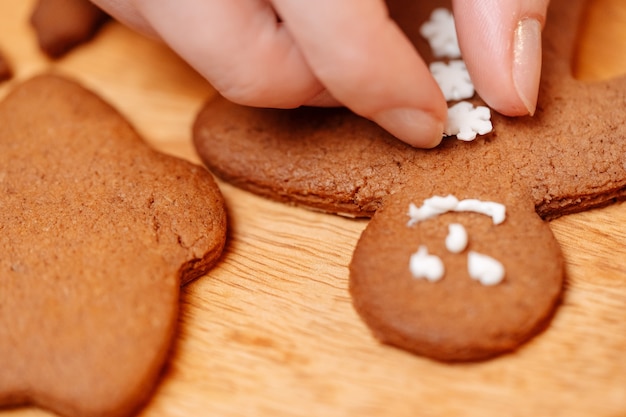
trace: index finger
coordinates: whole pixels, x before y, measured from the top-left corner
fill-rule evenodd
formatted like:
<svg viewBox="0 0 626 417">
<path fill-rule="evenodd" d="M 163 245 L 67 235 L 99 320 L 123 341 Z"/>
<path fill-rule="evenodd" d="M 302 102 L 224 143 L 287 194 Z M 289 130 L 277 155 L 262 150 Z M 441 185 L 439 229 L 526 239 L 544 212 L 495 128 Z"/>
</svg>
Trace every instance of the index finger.
<svg viewBox="0 0 626 417">
<path fill-rule="evenodd" d="M 288 0 L 270 0 L 296 42 L 312 71 L 333 97 L 356 113 L 373 120 L 402 140 L 414 146 L 427 147 L 435 146 L 441 141 L 444 122 L 447 116 L 447 107 L 440 89 L 432 77 L 428 68 L 407 38 L 389 16 L 384 0 L 318 0 L 314 1 Z"/>
<path fill-rule="evenodd" d="M 510 116 L 533 114 L 536 106 L 541 69 L 542 47 L 541 31 L 545 21 L 549 0 L 454 0 L 453 2 L 460 46 L 467 66 L 477 90 L 483 99 L 495 110 Z"/>
</svg>

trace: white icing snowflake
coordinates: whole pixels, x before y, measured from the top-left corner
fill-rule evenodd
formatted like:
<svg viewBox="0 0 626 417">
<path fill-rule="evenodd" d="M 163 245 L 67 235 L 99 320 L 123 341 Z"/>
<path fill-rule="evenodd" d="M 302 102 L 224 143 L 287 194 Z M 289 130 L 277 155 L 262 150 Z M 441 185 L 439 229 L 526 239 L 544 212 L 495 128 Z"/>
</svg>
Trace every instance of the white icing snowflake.
<svg viewBox="0 0 626 417">
<path fill-rule="evenodd" d="M 448 108 L 448 116 L 445 127 L 444 132 L 446 136 L 456 135 L 457 139 L 465 141 L 470 141 L 475 139 L 478 134 L 483 135 L 492 131 L 492 124 L 490 120 L 491 113 L 489 107 L 481 106 L 474 107 L 470 102 L 462 101 Z"/>
<path fill-rule="evenodd" d="M 420 34 L 427 39 L 435 57 L 459 58 L 461 55 L 456 32 L 453 15 L 447 8 L 436 8 L 432 13 L 429 21 L 423 23 L 420 29 Z"/>
<path fill-rule="evenodd" d="M 430 64 L 430 70 L 433 76 L 443 93 L 446 101 L 456 101 L 470 98 L 475 94 L 474 86 L 471 79 L 465 64 L 463 60 L 453 60 L 448 63 L 442 62 L 434 62 Z"/>
</svg>

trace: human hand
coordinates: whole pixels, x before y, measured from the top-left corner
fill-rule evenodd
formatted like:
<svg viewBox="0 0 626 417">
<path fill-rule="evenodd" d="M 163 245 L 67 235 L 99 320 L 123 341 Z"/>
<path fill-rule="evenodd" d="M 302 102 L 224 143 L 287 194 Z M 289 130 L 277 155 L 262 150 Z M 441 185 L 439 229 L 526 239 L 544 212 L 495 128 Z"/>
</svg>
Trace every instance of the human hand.
<svg viewBox="0 0 626 417">
<path fill-rule="evenodd" d="M 433 147 L 440 143 L 448 105 L 427 66 L 398 27 L 389 17 L 383 0 L 317 0 L 313 1 L 265 0 L 210 1 L 206 0 L 92 0 L 119 20 L 140 31 L 163 40 L 210 82 L 227 99 L 245 105 L 268 107 L 289 108 L 305 105 L 322 106 L 344 105 L 356 113 L 372 120 L 398 138 L 416 147 Z M 460 46 L 477 91 L 490 107 L 506 115 L 533 114 L 536 104 L 541 58 L 541 31 L 549 0 L 452 0 Z"/>
</svg>

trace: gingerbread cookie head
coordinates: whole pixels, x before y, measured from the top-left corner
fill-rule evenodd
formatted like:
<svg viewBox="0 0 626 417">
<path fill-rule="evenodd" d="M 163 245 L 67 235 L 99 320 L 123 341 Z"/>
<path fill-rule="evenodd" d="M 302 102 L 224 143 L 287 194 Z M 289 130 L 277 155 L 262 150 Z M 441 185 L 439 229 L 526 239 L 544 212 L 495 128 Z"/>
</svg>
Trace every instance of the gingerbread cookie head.
<svg viewBox="0 0 626 417">
<path fill-rule="evenodd" d="M 584 9 L 584 1 L 553 0 L 544 31 L 542 80 L 537 109 L 534 117 L 508 118 L 491 111 L 488 125 L 482 100 L 476 96 L 451 111 L 449 120 L 469 119 L 469 125 L 448 126 L 447 131 L 463 141 L 448 137 L 434 150 L 420 150 L 401 143 L 373 124 L 342 109 L 259 110 L 237 106 L 220 99 L 209 102 L 199 114 L 195 128 L 195 144 L 207 167 L 238 186 L 269 197 L 335 213 L 374 217 L 358 243 L 351 265 L 350 290 L 358 312 L 382 341 L 441 360 L 476 360 L 510 351 L 541 330 L 557 305 L 563 281 L 562 256 L 543 220 L 607 204 L 626 196 L 626 77 L 595 83 L 580 82 L 572 75 L 571 66 L 580 18 Z M 450 8 L 449 1 L 414 2 L 398 0 L 388 2 L 391 13 L 428 62 L 442 61 L 424 36 L 424 26 L 439 7 Z M 484 214 L 451 212 L 408 226 L 411 212 L 420 212 L 419 208 L 449 194 L 459 200 L 476 200 L 501 204 L 508 213 L 502 225 L 492 225 Z M 499 284 L 484 287 L 469 272 L 476 259 L 504 270 Z M 452 253 L 443 246 L 450 224 L 460 225 L 467 233 L 468 245 L 460 254 Z M 435 283 L 412 273 L 413 258 L 440 265 L 446 271 Z M 454 82 L 450 98 L 453 102 L 467 93 L 467 84 Z M 445 9 L 433 19 L 447 19 Z M 479 111 L 468 115 L 463 107 Z"/>
<path fill-rule="evenodd" d="M 170 348 L 177 322 L 179 285 L 207 273 L 219 257 L 225 241 L 226 219 L 222 195 L 208 172 L 201 167 L 151 150 L 115 110 L 79 85 L 57 76 L 47 75 L 32 79 L 18 86 L 0 105 L 0 249 L 0 370 L 0 406 L 33 404 L 67 416 L 126 416 L 137 410 L 153 389 Z"/>
<path fill-rule="evenodd" d="M 542 330 L 549 321 L 559 301 L 563 286 L 564 267 L 560 249 L 547 224 L 537 214 L 527 189 L 499 175 L 501 169 L 509 169 L 493 154 L 467 163 L 463 169 L 478 170 L 482 175 L 464 176 L 457 168 L 440 177 L 449 194 L 442 193 L 442 184 L 408 186 L 385 201 L 384 207 L 375 214 L 357 244 L 350 267 L 350 291 L 355 308 L 379 340 L 420 355 L 443 361 L 472 361 L 485 359 L 514 349 Z"/>
</svg>

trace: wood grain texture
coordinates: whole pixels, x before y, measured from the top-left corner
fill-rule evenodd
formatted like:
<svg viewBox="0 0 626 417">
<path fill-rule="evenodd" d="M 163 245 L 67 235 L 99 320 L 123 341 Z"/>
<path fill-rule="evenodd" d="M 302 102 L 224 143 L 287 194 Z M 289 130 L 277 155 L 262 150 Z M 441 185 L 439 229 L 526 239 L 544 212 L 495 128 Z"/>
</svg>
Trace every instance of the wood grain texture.
<svg viewBox="0 0 626 417">
<path fill-rule="evenodd" d="M 317 213 L 264 200 L 221 183 L 230 213 L 230 231 L 226 251 L 216 269 L 208 276 L 185 287 L 182 292 L 179 336 L 154 397 L 140 415 L 145 416 L 497 416 L 626 416 L 626 256 L 626 203 L 565 217 L 550 224 L 565 253 L 568 274 L 565 299 L 549 329 L 516 353 L 483 363 L 448 366 L 430 361 L 377 343 L 353 310 L 347 290 L 348 266 L 355 243 L 367 222 Z M 75 78 L 114 104 L 155 148 L 199 163 L 191 143 L 191 124 L 203 101 L 215 93 L 212 88 L 165 47 L 135 34 L 118 24 L 108 24 L 93 42 L 52 63 L 37 48 L 33 32 L 27 23 L 33 0 L 5 0 L 0 3 L 0 48 L 12 63 L 16 76 L 12 82 L 0 84 L 0 96 L 4 96 L 14 83 L 50 68 Z M 579 78 L 591 80 L 605 78 L 626 72 L 626 3 L 622 0 L 594 0 L 588 16 L 574 67 Z M 30 408 L 0 410 L 0 417 L 38 417 L 50 415 L 44 411 Z"/>
</svg>

